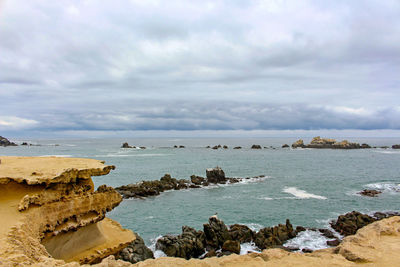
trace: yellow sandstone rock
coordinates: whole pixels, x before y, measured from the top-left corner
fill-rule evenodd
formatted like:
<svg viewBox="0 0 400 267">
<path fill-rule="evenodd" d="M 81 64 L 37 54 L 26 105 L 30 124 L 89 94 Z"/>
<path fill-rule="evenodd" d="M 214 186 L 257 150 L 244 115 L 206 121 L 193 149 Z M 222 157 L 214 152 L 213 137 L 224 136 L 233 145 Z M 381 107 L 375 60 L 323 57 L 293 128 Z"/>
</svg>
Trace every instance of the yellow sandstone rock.
<svg viewBox="0 0 400 267">
<path fill-rule="evenodd" d="M 95 192 L 91 176 L 106 175 L 116 167 L 104 165 L 101 161 L 90 159 L 43 157 L 0 157 L 0 266 L 28 265 L 46 262 L 47 266 L 64 264 L 73 261 L 81 263 L 95 263 L 110 255 L 114 254 L 126 246 L 136 238 L 133 232 L 122 228 L 119 224 L 105 217 L 106 212 L 111 210 L 122 201 L 122 197 L 112 188 L 105 186 L 100 186 Z"/>
</svg>

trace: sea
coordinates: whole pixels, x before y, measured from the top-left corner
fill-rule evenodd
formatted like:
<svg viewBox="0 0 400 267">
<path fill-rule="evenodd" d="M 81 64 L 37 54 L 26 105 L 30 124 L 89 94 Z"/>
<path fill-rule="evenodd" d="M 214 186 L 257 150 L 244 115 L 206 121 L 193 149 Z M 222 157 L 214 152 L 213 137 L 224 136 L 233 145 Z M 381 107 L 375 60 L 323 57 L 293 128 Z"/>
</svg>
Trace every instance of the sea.
<svg viewBox="0 0 400 267">
<path fill-rule="evenodd" d="M 209 217 L 216 213 L 228 225 L 237 223 L 246 225 L 254 230 L 283 223 L 288 219 L 295 226 L 299 225 L 307 227 L 329 228 L 329 222 L 339 215 L 355 210 L 365 213 L 372 213 L 376 211 L 400 211 L 400 150 L 379 148 L 350 150 L 316 149 L 300 149 L 282 148 L 283 144 L 291 144 L 299 138 L 111 138 L 107 139 L 89 138 L 87 139 L 69 139 L 11 140 L 18 143 L 27 142 L 36 146 L 0 147 L 0 155 L 73 157 L 105 160 L 107 164 L 115 165 L 116 169 L 106 176 L 93 177 L 95 187 L 104 184 L 115 187 L 147 180 L 157 180 L 167 173 L 178 179 L 190 179 L 191 174 L 206 177 L 206 169 L 218 166 L 223 169 L 227 177 L 252 177 L 264 175 L 264 178 L 248 179 L 241 183 L 175 191 L 167 191 L 158 196 L 141 199 L 126 199 L 112 211 L 107 216 L 116 220 L 124 227 L 132 230 L 140 235 L 152 250 L 158 237 L 169 234 L 179 234 L 184 224 L 201 230 Z M 317 249 L 326 247 L 326 238 L 317 232 L 307 230 L 285 245 L 303 248 Z M 378 147 L 400 144 L 400 138 L 367 138 L 347 137 L 349 141 L 368 144 Z M 384 192 L 377 197 L 367 197 L 357 194 L 364 189 L 376 189 Z M 124 149 L 120 147 L 124 141 L 133 146 L 143 146 L 147 149 Z M 242 253 L 256 249 L 253 244 L 242 244 Z M 212 150 L 205 146 L 228 145 L 228 149 Z M 254 144 L 268 147 L 258 150 L 249 148 Z M 310 142 L 312 138 L 303 138 L 306 144 Z M 155 251 L 157 256 L 164 255 L 159 251 Z M 240 145 L 243 149 L 232 149 Z M 173 148 L 182 145 L 186 148 Z"/>
</svg>

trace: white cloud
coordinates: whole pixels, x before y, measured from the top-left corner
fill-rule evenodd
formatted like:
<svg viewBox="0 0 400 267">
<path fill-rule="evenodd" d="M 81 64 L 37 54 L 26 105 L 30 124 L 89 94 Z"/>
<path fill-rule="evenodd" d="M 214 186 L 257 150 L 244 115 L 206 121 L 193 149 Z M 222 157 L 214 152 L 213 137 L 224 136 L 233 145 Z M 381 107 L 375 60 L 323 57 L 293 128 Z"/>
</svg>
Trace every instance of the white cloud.
<svg viewBox="0 0 400 267">
<path fill-rule="evenodd" d="M 10 116 L 0 116 L 0 129 L 5 130 L 25 129 L 29 128 L 38 124 L 38 121 L 30 119 L 20 118 L 22 117 Z"/>
</svg>

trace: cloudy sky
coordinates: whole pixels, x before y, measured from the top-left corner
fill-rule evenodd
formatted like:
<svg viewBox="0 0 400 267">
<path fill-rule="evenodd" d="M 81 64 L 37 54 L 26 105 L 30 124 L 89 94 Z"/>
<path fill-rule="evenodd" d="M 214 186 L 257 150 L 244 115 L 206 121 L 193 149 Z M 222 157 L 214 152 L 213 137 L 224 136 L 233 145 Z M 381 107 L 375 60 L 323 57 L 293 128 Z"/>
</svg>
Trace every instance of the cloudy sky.
<svg viewBox="0 0 400 267">
<path fill-rule="evenodd" d="M 111 1 L 73 0 L 41 1 L 0 0 L 0 135 L 24 136 L 81 135 L 117 135 L 143 133 L 183 132 L 190 136 L 190 132 L 225 133 L 333 131 L 385 131 L 396 134 L 400 132 L 400 1 L 396 0 L 337 0 L 333 1 L 317 0 L 253 0 L 200 1 L 116 0 Z"/>
</svg>

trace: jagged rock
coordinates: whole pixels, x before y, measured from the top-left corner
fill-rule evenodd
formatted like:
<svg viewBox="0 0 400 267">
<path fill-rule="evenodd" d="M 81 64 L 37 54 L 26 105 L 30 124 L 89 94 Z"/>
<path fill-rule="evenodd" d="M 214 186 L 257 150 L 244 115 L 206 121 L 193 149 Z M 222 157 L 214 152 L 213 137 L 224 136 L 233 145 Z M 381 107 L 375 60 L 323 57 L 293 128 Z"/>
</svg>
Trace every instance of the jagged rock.
<svg viewBox="0 0 400 267">
<path fill-rule="evenodd" d="M 334 234 L 333 233 L 333 232 L 328 229 L 322 228 L 323 229 L 318 229 L 318 230 L 321 234 L 327 238 L 335 238 Z"/>
<path fill-rule="evenodd" d="M 146 260 L 147 259 L 154 259 L 154 255 L 152 251 L 146 246 L 143 240 L 140 236 L 136 234 L 136 239 L 125 248 L 117 254 L 116 259 L 119 259 L 133 263 L 135 263 Z"/>
<path fill-rule="evenodd" d="M 186 226 L 182 226 L 182 234 L 178 236 L 165 236 L 159 239 L 156 244 L 156 249 L 162 250 L 167 256 L 174 257 L 179 257 L 189 259 L 193 257 L 198 257 L 204 253 L 204 243 L 205 237 L 203 231 L 197 231 L 193 228 Z"/>
<path fill-rule="evenodd" d="M 136 148 L 133 146 L 131 146 L 126 142 L 122 144 L 121 148 Z"/>
<path fill-rule="evenodd" d="M 196 185 L 200 185 L 204 183 L 205 179 L 205 178 L 199 176 L 193 175 L 191 177 L 191 182 Z"/>
<path fill-rule="evenodd" d="M 253 241 L 254 233 L 248 226 L 245 225 L 235 224 L 229 227 L 229 233 L 231 237 L 232 240 L 236 240 L 240 242 L 241 243 L 245 243 Z"/>
<path fill-rule="evenodd" d="M 375 190 L 365 189 L 362 191 L 358 193 L 361 195 L 362 195 L 370 197 L 376 197 L 377 195 L 382 193 L 382 191 Z"/>
<path fill-rule="evenodd" d="M 209 223 L 203 225 L 204 232 L 207 245 L 214 248 L 218 248 L 222 246 L 227 240 L 231 240 L 231 236 L 230 235 L 227 227 L 224 223 L 223 221 L 218 219 L 217 216 L 213 216 L 209 218 Z"/>
<path fill-rule="evenodd" d="M 224 242 L 222 246 L 222 251 L 228 251 L 233 253 L 240 254 L 240 242 L 235 240 L 228 240 Z"/>
<path fill-rule="evenodd" d="M 218 183 L 222 183 L 226 182 L 225 174 L 223 170 L 219 167 L 214 167 L 216 168 L 211 168 L 206 170 L 206 172 L 207 182 L 216 184 Z"/>
<path fill-rule="evenodd" d="M 7 146 L 16 146 L 18 145 L 14 143 L 9 141 L 7 138 L 0 136 L 0 146 L 6 147 Z"/>
<path fill-rule="evenodd" d="M 289 145 L 288 144 L 284 144 L 283 146 L 282 144 L 282 148 L 289 148 Z"/>
<path fill-rule="evenodd" d="M 276 226 L 272 227 L 267 227 L 262 229 L 255 234 L 255 243 L 260 249 L 264 249 L 272 247 L 279 246 L 283 245 L 284 242 L 291 238 L 295 237 L 297 234 L 293 229 L 293 227 L 288 219 L 287 219 L 285 225 L 280 224 Z"/>
<path fill-rule="evenodd" d="M 304 142 L 302 139 L 300 139 L 298 140 L 292 144 L 292 148 L 299 148 L 297 147 L 303 148 L 305 147 Z"/>
<path fill-rule="evenodd" d="M 237 146 L 232 149 L 242 149 L 242 147 L 241 146 Z"/>
<path fill-rule="evenodd" d="M 329 246 L 338 246 L 340 244 L 340 240 L 336 238 L 337 239 L 331 240 L 326 241 L 326 244 Z"/>
<path fill-rule="evenodd" d="M 302 226 L 297 226 L 295 230 L 297 234 L 298 233 L 301 232 L 306 231 L 306 228 Z"/>
<path fill-rule="evenodd" d="M 400 144 L 394 144 L 396 145 L 392 145 L 392 149 L 400 149 Z"/>
<path fill-rule="evenodd" d="M 255 144 L 251 146 L 251 149 L 261 149 L 263 148 L 259 145 L 255 145 Z"/>
<path fill-rule="evenodd" d="M 357 232 L 357 230 L 377 220 L 369 215 L 363 214 L 359 212 L 354 211 L 343 215 L 339 216 L 336 222 L 331 222 L 331 227 L 344 236 L 353 235 Z"/>
</svg>

